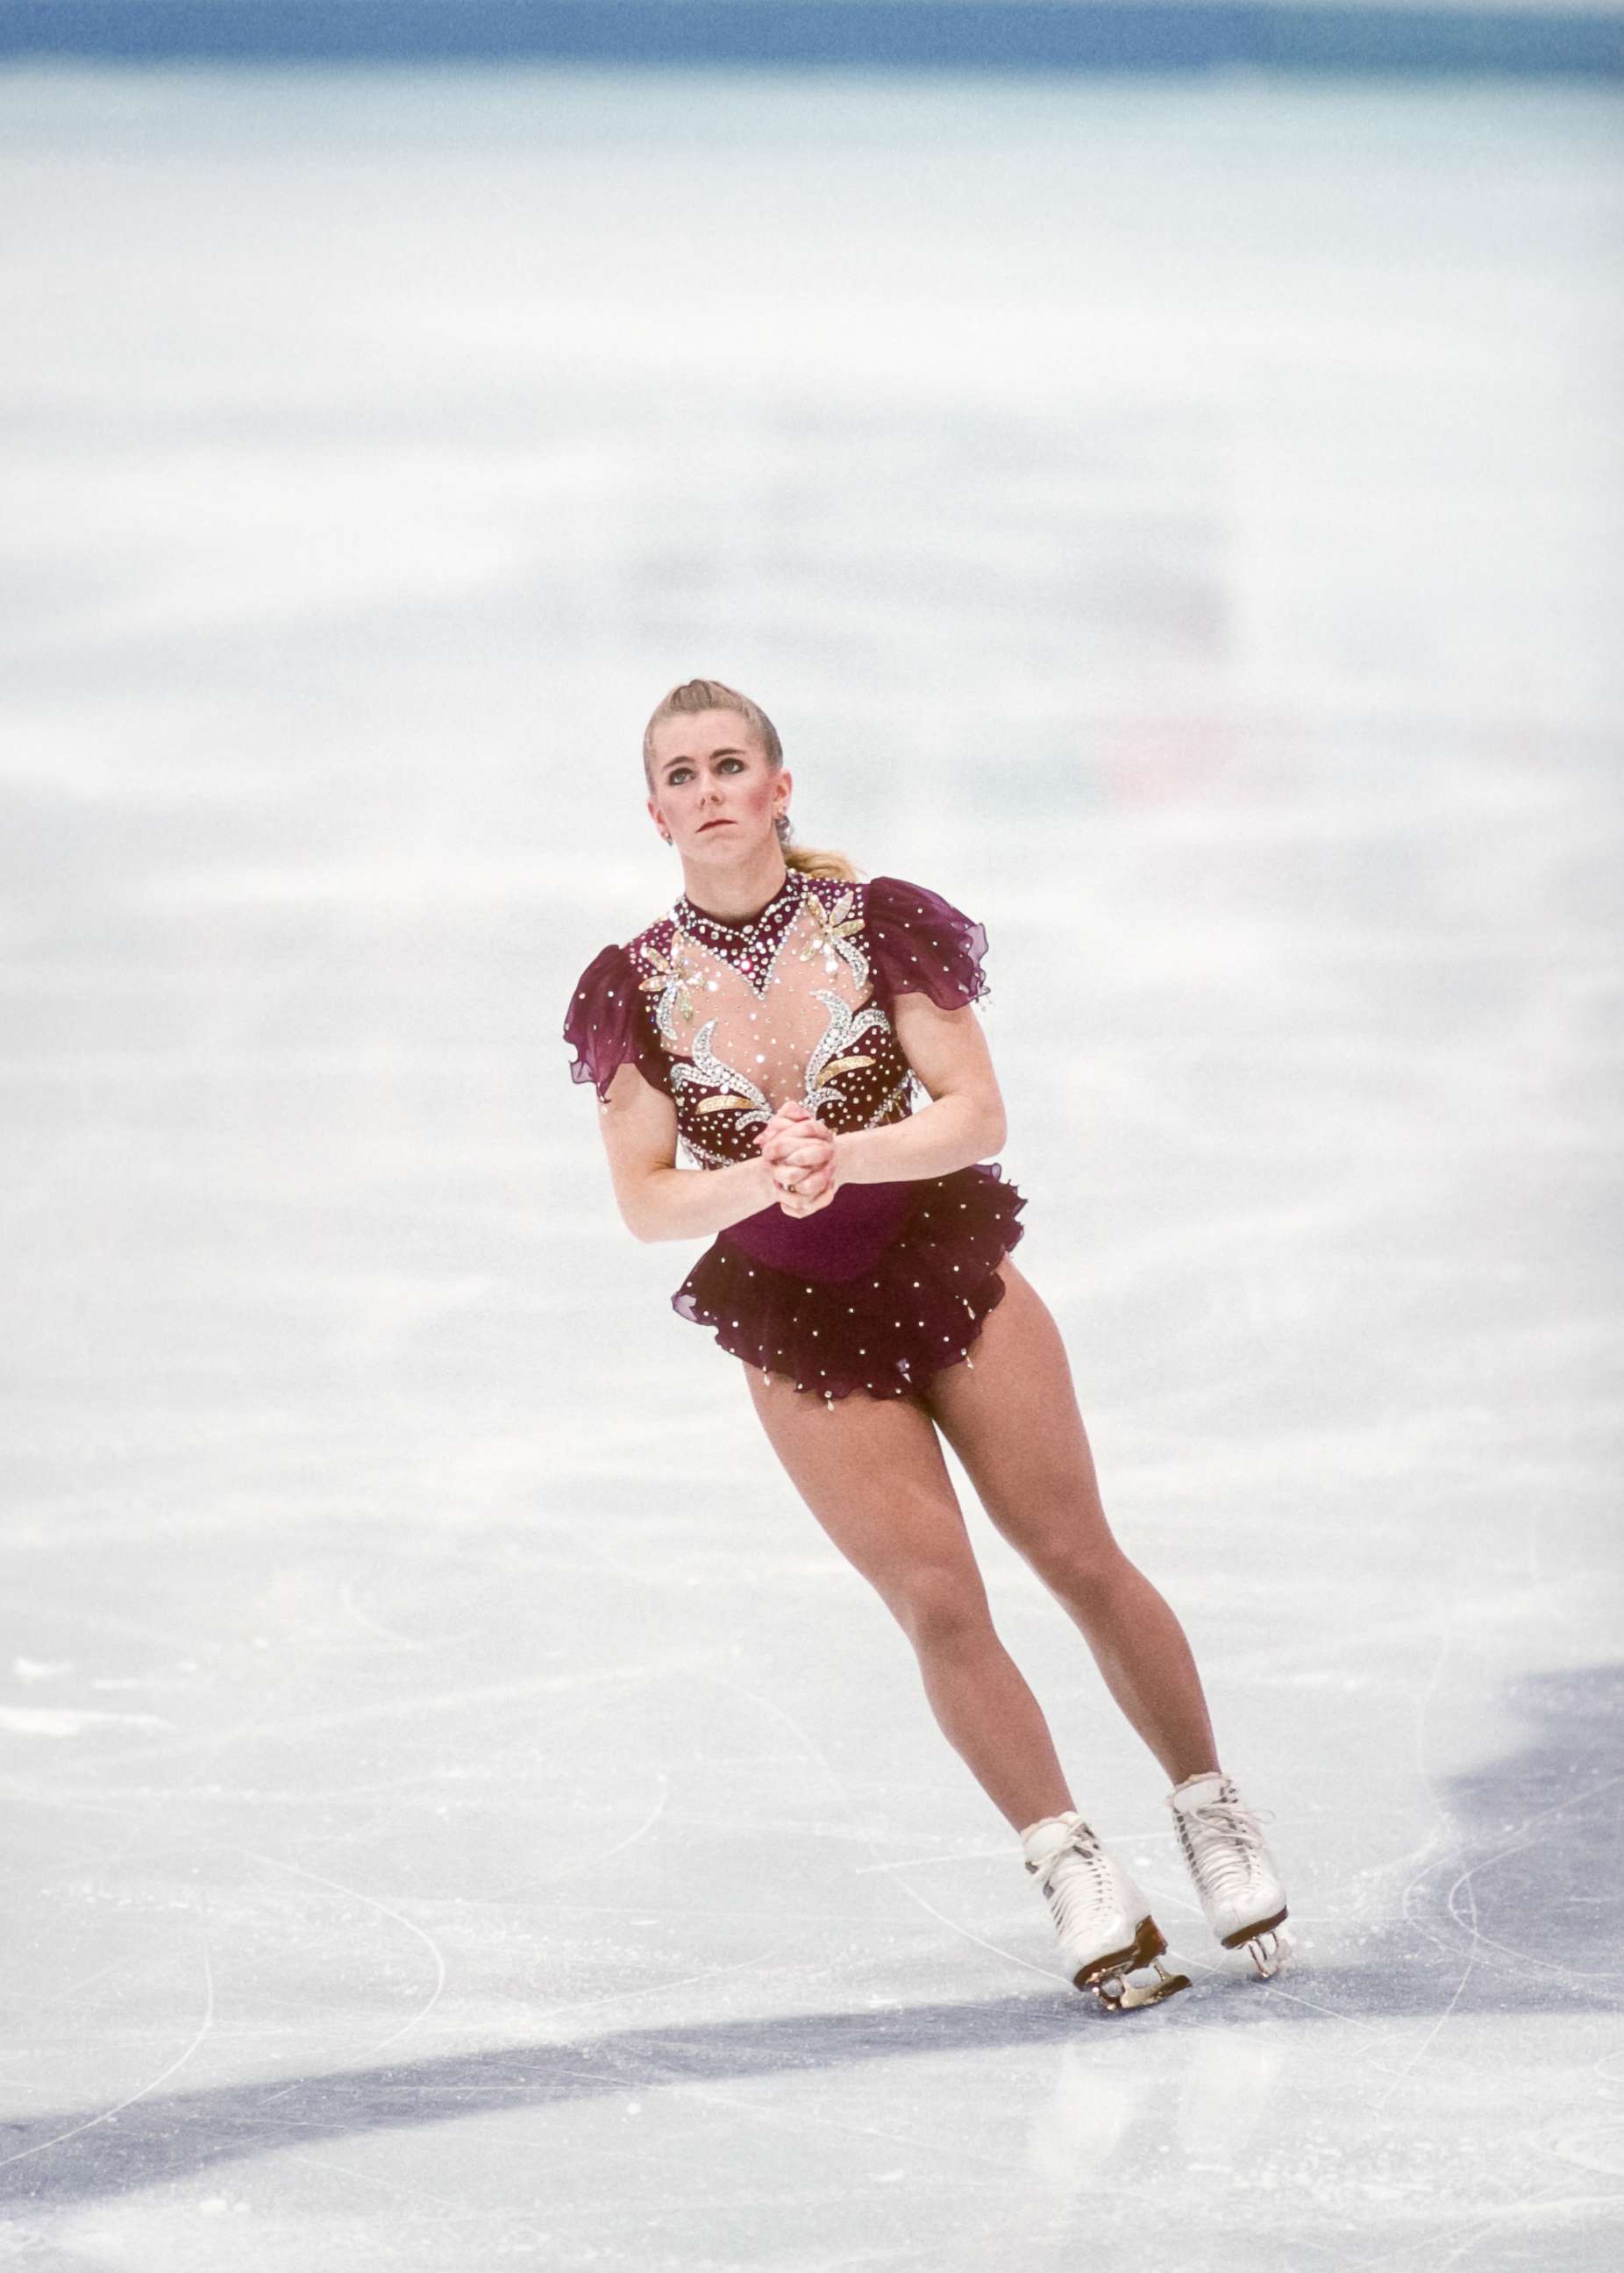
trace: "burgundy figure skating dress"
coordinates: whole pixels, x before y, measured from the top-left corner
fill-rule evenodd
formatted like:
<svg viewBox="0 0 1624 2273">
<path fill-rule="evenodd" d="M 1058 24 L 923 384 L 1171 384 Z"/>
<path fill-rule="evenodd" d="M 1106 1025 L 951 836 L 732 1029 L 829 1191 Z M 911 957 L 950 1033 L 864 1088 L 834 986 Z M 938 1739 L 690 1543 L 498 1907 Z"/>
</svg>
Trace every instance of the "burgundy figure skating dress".
<svg viewBox="0 0 1624 2273">
<path fill-rule="evenodd" d="M 679 1140 L 700 1170 L 760 1158 L 752 1136 L 791 1097 L 836 1133 L 879 1127 L 906 1118 L 924 1091 L 901 1050 L 890 1016 L 897 994 L 918 990 L 946 1009 L 984 996 L 984 929 L 930 889 L 890 876 L 854 882 L 790 871 L 782 889 L 751 920 L 728 921 L 704 913 L 686 898 L 625 946 L 606 945 L 580 977 L 564 1028 L 575 1081 L 591 1081 L 602 1099 L 620 1064 L 630 1062 L 674 1101 Z M 881 1398 L 917 1392 L 939 1369 L 965 1359 L 1004 1288 L 995 1266 L 1024 1234 L 1016 1219 L 1026 1200 L 993 1164 L 981 1162 L 939 1177 L 840 1186 L 828 1206 L 797 1220 L 774 1204 L 720 1233 L 670 1299 L 679 1316 L 712 1329 L 723 1349 L 832 1403 L 857 1388 Z"/>
</svg>

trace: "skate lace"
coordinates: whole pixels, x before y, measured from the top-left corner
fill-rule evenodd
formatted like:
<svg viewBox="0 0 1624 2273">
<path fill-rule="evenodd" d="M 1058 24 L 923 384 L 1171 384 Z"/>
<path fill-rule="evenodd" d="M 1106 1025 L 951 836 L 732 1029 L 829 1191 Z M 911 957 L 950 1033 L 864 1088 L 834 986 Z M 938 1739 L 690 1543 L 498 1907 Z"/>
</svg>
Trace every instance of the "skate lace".
<svg viewBox="0 0 1624 2273">
<path fill-rule="evenodd" d="M 1201 1887 L 1216 1902 L 1246 1895 L 1266 1868 L 1266 1850 L 1260 1828 L 1261 1821 L 1273 1818 L 1235 1800 L 1218 1799 L 1176 1811 L 1176 1819 L 1186 1855 Z"/>
<path fill-rule="evenodd" d="M 1094 1833 L 1081 1825 L 1071 1833 L 1065 1845 L 1057 1850 L 1039 1873 L 1040 1884 L 1052 1910 L 1058 1928 L 1063 1936 L 1086 1935 L 1097 1918 L 1112 1911 L 1115 1904 L 1114 1872 Z"/>
</svg>

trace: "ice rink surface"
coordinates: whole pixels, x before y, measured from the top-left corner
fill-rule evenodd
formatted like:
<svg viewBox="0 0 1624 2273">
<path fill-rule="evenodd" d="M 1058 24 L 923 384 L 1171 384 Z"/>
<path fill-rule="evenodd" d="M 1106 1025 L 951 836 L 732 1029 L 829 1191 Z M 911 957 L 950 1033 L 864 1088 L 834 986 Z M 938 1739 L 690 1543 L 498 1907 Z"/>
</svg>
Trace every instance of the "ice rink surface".
<svg viewBox="0 0 1624 2273">
<path fill-rule="evenodd" d="M 0 78 L 7 349 L 0 363 L 4 1184 L 4 2071 L 0 2265 L 47 2273 L 926 2269 L 1596 2273 L 1624 2258 L 1624 1900 L 1620 1896 L 1620 859 L 1624 853 L 1624 101 L 1583 89 L 513 71 L 108 75 L 18 69 Z M 796 1499 L 752 1421 L 737 1366 L 667 1306 L 697 1249 L 630 1240 L 557 1031 L 577 971 L 667 907 L 679 882 L 643 811 L 637 738 L 666 686 L 704 671 L 756 694 L 786 737 L 799 837 L 939 889 L 986 924 L 1009 1174 L 1029 1197 L 1020 1263 L 1062 1324 L 1112 1521 L 1189 1624 L 1231 1768 L 1270 1816 L 1299 1944 L 1296 1970 L 1265 1988 L 1207 1942 L 1171 1843 L 1159 1772 L 1112 1710 L 1080 1638 L 963 1492 L 1001 1631 L 1047 1709 L 1081 1806 L 1148 1884 L 1194 1993 L 1112 2023 L 1069 1989 L 1012 1834 L 935 1729 L 902 1635 Z"/>
</svg>

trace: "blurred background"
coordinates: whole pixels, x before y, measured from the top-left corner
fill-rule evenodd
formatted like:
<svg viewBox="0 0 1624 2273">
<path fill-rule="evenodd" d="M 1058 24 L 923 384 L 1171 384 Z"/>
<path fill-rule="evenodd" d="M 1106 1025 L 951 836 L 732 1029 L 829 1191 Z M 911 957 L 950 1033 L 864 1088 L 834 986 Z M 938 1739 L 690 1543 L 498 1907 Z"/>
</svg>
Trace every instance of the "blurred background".
<svg viewBox="0 0 1624 2273">
<path fill-rule="evenodd" d="M 1624 660 L 1624 9 L 655 0 L 622 5 L 8 0 L 0 4 L 0 1054 L 6 1273 L 0 1758 L 14 1989 L 0 2184 L 8 2262 L 50 2268 L 333 2263 L 941 2267 L 1201 2264 L 1598 2267 L 1615 2261 L 1624 2175 L 1616 1814 Z M 1248 2002 L 1214 1980 L 1128 2039 L 1081 2032 L 1003 1827 L 930 1723 L 899 1637 L 801 1509 L 752 1426 L 737 1369 L 666 1306 L 695 1252 L 627 1237 L 558 1029 L 579 970 L 662 912 L 681 883 L 642 806 L 641 726 L 667 686 L 700 673 L 745 688 L 784 737 L 799 839 L 934 887 L 986 924 L 1009 1174 L 1030 1199 L 1021 1261 L 1064 1327 L 1112 1520 L 1187 1618 L 1241 1779 L 1271 1806 L 1312 1969 Z M 1171 1919 L 1190 1906 L 1156 1793 L 1074 1636 L 966 1494 L 999 1618 L 1095 1809 Z"/>
</svg>

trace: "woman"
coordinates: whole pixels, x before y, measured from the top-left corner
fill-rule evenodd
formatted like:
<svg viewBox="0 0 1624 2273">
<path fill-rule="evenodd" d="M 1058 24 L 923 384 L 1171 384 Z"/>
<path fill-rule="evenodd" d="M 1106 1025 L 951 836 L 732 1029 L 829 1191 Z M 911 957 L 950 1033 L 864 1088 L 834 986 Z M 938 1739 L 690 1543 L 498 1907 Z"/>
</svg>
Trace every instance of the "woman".
<svg viewBox="0 0 1624 2273">
<path fill-rule="evenodd" d="M 1285 1900 L 1254 1815 L 1219 1767 L 1199 1678 L 1181 1625 L 1109 1531 L 1060 1335 L 1046 1307 L 1010 1259 L 1025 1201 L 989 1161 L 1006 1137 L 1003 1106 L 974 1003 L 983 994 L 984 930 L 928 889 L 879 875 L 864 884 L 843 856 L 788 847 L 791 781 L 775 727 L 754 701 L 715 680 L 694 679 L 663 697 L 643 737 L 648 814 L 682 862 L 683 892 L 671 911 L 625 945 L 606 946 L 580 975 L 565 1026 L 576 1080 L 594 1082 L 617 1204 L 642 1241 L 712 1237 L 672 1303 L 741 1361 L 757 1414 L 796 1489 L 840 1549 L 876 1587 L 909 1639 L 941 1729 L 1013 1827 L 1049 1902 L 1073 1981 L 1116 2009 L 1152 2001 L 1189 1984 L 1159 1963 L 1167 1945 L 1137 1889 L 1076 1811 L 1040 1707 L 996 1634 L 939 1439 L 957 1453 L 987 1512 L 1081 1627 L 1118 1705 L 1170 1776 L 1172 1819 L 1208 1920 L 1226 1948 L 1246 1945 L 1264 1976 L 1281 1962 Z M 706 1174 L 676 1167 L 679 1140 Z"/>
</svg>

